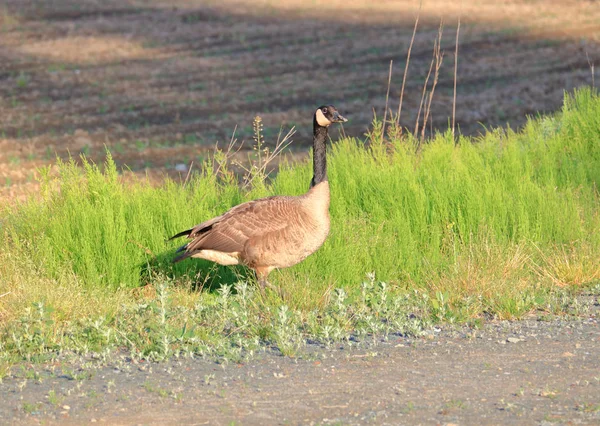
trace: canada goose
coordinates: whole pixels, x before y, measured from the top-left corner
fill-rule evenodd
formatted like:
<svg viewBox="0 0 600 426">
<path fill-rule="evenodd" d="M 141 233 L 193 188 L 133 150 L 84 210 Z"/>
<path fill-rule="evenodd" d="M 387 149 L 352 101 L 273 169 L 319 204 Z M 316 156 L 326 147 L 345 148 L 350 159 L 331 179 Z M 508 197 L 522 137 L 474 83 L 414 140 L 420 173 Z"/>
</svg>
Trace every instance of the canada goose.
<svg viewBox="0 0 600 426">
<path fill-rule="evenodd" d="M 268 284 L 267 277 L 273 269 L 293 266 L 312 254 L 324 243 L 330 228 L 329 210 L 330 196 L 326 165 L 326 141 L 328 134 L 328 128 L 332 123 L 347 122 L 332 105 L 319 107 L 315 112 L 313 119 L 313 176 L 308 192 L 299 196 L 273 196 L 244 203 L 234 207 L 222 215 L 204 222 L 192 228 L 174 235 L 170 240 L 186 235 L 191 241 L 181 247 L 177 251 L 179 255 L 173 259 L 173 263 L 178 262 L 190 257 L 206 259 L 224 265 L 232 265 L 243 264 L 254 270 L 262 289 Z"/>
</svg>

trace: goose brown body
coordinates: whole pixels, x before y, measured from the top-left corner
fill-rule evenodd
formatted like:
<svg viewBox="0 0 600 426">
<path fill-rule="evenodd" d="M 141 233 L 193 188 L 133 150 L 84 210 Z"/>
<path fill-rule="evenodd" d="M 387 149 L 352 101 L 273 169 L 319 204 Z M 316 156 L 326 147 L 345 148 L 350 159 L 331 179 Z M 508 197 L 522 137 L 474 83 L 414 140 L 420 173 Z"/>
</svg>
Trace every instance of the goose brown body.
<svg viewBox="0 0 600 426">
<path fill-rule="evenodd" d="M 315 173 L 308 192 L 300 196 L 275 196 L 247 202 L 234 207 L 222 215 L 204 222 L 171 238 L 186 236 L 192 240 L 177 250 L 180 254 L 172 261 L 177 262 L 190 257 L 206 259 L 224 265 L 243 264 L 255 270 L 260 282 L 264 286 L 267 276 L 273 269 L 289 267 L 302 261 L 317 250 L 326 240 L 330 227 L 329 211 L 330 195 L 326 172 L 325 147 L 328 127 L 332 122 L 347 121 L 338 114 L 334 107 L 319 107 L 314 118 L 314 137 L 313 144 Z"/>
</svg>

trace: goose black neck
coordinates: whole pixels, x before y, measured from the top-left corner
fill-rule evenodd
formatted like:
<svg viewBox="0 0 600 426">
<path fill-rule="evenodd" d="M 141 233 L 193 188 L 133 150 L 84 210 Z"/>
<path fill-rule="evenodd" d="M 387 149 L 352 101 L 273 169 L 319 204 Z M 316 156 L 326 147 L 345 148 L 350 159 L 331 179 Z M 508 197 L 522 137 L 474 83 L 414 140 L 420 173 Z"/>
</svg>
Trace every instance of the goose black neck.
<svg viewBox="0 0 600 426">
<path fill-rule="evenodd" d="M 315 186 L 320 183 L 327 180 L 326 148 L 326 141 L 328 133 L 327 127 L 319 126 L 315 119 L 313 127 L 314 131 L 313 140 L 313 178 L 311 182 L 311 187 Z"/>
</svg>

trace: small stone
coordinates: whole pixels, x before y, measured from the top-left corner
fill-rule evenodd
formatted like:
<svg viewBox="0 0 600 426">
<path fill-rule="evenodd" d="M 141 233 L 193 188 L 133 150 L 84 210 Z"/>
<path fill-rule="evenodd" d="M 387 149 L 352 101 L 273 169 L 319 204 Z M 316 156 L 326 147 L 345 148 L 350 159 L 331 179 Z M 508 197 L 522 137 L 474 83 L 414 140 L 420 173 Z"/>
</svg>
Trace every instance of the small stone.
<svg viewBox="0 0 600 426">
<path fill-rule="evenodd" d="M 89 421 L 93 423 L 96 422 L 98 421 L 94 418 L 93 418 Z"/>
<path fill-rule="evenodd" d="M 179 172 L 186 172 L 188 170 L 188 166 L 186 164 L 182 163 L 177 163 L 175 167 L 175 170 Z"/>
<path fill-rule="evenodd" d="M 513 343 L 517 343 L 521 341 L 521 339 L 513 337 L 509 337 L 507 340 L 508 342 Z"/>
<path fill-rule="evenodd" d="M 65 410 L 70 410 L 70 406 L 66 405 L 64 405 L 61 407 Z"/>
</svg>

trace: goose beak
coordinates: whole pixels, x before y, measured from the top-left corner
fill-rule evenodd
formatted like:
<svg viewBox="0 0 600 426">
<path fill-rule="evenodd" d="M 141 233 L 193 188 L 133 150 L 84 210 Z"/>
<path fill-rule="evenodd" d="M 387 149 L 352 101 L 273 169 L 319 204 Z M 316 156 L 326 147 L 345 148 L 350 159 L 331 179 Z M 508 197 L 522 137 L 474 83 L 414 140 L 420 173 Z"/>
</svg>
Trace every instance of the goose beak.
<svg viewBox="0 0 600 426">
<path fill-rule="evenodd" d="M 333 115 L 332 120 L 332 122 L 336 123 L 347 122 L 348 120 L 336 111 Z"/>
</svg>

